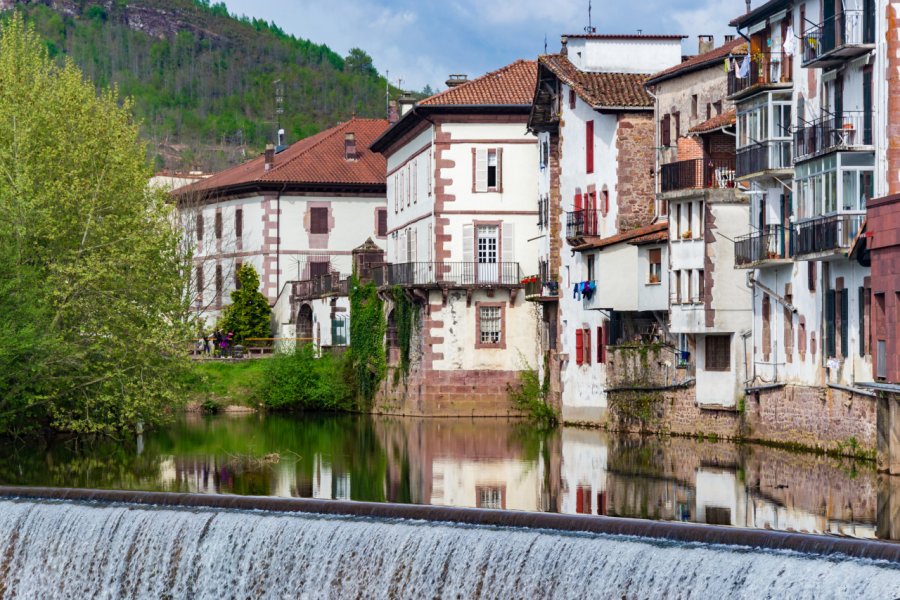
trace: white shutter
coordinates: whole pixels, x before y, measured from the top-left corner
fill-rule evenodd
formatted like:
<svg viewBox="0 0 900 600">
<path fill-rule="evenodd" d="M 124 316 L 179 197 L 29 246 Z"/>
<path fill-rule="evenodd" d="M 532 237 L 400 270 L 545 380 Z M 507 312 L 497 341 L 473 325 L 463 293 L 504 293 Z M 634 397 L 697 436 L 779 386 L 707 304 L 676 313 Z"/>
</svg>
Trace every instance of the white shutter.
<svg viewBox="0 0 900 600">
<path fill-rule="evenodd" d="M 487 149 L 483 148 L 479 148 L 475 150 L 475 192 L 486 192 L 488 189 L 487 169 L 488 153 Z"/>
<path fill-rule="evenodd" d="M 407 241 L 408 231 L 404 229 L 400 233 L 399 254 L 400 252 L 400 263 L 404 263 L 408 262 L 407 255 Z"/>
<path fill-rule="evenodd" d="M 464 263 L 471 264 L 475 262 L 474 255 L 474 225 L 470 223 L 463 225 L 463 252 L 462 254 Z"/>
<path fill-rule="evenodd" d="M 503 223 L 501 235 L 501 262 L 506 263 L 511 263 L 515 262 L 515 246 L 514 227 L 513 223 Z M 516 283 L 517 281 L 507 281 L 508 279 L 517 277 L 517 272 L 511 267 L 503 265 L 500 270 L 500 275 L 504 283 Z"/>
</svg>

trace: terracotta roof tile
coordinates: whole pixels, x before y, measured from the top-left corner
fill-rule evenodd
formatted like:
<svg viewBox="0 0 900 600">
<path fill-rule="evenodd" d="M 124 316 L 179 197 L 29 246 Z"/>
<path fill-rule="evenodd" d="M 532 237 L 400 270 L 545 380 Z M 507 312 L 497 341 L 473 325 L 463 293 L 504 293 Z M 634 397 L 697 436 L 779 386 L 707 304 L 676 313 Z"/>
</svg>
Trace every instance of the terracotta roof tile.
<svg viewBox="0 0 900 600">
<path fill-rule="evenodd" d="M 736 124 L 736 109 L 733 108 L 723 113 L 715 116 L 691 128 L 688 133 L 698 134 L 707 133 Z"/>
<path fill-rule="evenodd" d="M 520 60 L 511 64 L 420 101 L 419 106 L 478 105 L 493 105 L 497 106 L 520 105 L 531 105 L 537 78 L 537 62 Z"/>
<path fill-rule="evenodd" d="M 653 100 L 643 87 L 648 75 L 646 74 L 591 72 L 581 71 L 562 54 L 539 56 L 539 62 L 570 87 L 585 101 L 595 108 L 615 108 L 619 107 L 636 108 L 653 108 Z"/>
<path fill-rule="evenodd" d="M 597 249 L 601 249 L 615 244 L 628 242 L 632 244 L 645 243 L 652 241 L 657 241 L 656 236 L 659 236 L 658 240 L 661 241 L 667 239 L 668 233 L 668 221 L 660 221 L 653 224 L 641 227 L 604 238 L 596 237 L 586 237 L 586 242 L 573 248 L 578 251 Z"/>
<path fill-rule="evenodd" d="M 580 33 L 578 34 L 567 34 L 563 36 L 572 39 L 604 39 L 615 40 L 619 39 L 628 40 L 679 40 L 687 38 L 687 35 L 679 34 L 592 34 Z"/>
<path fill-rule="evenodd" d="M 322 185 L 386 185 L 386 159 L 381 155 L 370 151 L 367 146 L 389 127 L 387 120 L 354 118 L 349 121 L 294 143 L 275 156 L 273 166 L 266 172 L 264 155 L 220 172 L 206 179 L 177 190 L 178 195 L 201 192 L 228 193 L 229 189 L 257 185 L 269 185 L 284 184 L 317 186 Z M 357 160 L 347 160 L 344 156 L 345 133 L 355 133 Z"/>
<path fill-rule="evenodd" d="M 723 68 L 725 58 L 730 55 L 743 55 L 747 52 L 745 39 L 738 38 L 708 52 L 696 55 L 674 66 L 652 75 L 646 84 L 653 85 L 675 77 L 681 74 L 718 65 Z"/>
</svg>

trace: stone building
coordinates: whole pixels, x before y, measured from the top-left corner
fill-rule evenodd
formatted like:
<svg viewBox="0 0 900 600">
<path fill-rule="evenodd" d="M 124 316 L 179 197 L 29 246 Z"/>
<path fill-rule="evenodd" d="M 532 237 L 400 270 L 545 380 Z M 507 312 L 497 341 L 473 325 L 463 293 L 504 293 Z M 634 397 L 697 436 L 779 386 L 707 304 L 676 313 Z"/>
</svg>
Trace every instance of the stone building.
<svg viewBox="0 0 900 600">
<path fill-rule="evenodd" d="M 387 120 L 355 118 L 286 147 L 268 147 L 264 155 L 173 191 L 188 238 L 195 241 L 193 289 L 196 310 L 211 326 L 218 317 L 236 283 L 235 275 L 242 264 L 252 264 L 260 275 L 260 290 L 273 305 L 288 282 L 310 280 L 335 273 L 350 274 L 352 250 L 370 237 L 383 246 L 386 238 L 385 160 L 382 156 L 369 150 L 368 145 L 388 127 Z"/>
<path fill-rule="evenodd" d="M 742 396 L 749 363 L 753 358 L 744 342 L 751 325 L 751 295 L 742 272 L 734 270 L 734 239 L 748 232 L 748 198 L 735 181 L 735 110 L 727 98 L 727 76 L 723 67 L 727 59 L 747 53 L 744 40 L 730 40 L 718 48 L 706 49 L 713 42 L 709 36 L 701 36 L 701 50 L 707 50 L 651 77 L 646 84 L 657 100 L 658 198 L 660 212 L 669 216 L 669 331 L 677 338 L 678 366 L 695 377 L 695 402 L 705 410 L 735 410 Z"/>
<path fill-rule="evenodd" d="M 549 377 L 551 401 L 561 410 L 563 420 L 598 423 L 605 419 L 607 406 L 607 381 L 606 348 L 617 343 L 664 336 L 667 270 L 661 268 L 668 262 L 664 218 L 657 214 L 654 196 L 654 102 L 643 86 L 649 74 L 677 64 L 681 58 L 681 36 L 625 35 L 591 35 L 564 36 L 560 54 L 540 56 L 529 127 L 539 140 L 539 254 L 528 297 L 541 307 L 540 366 L 543 377 Z"/>
<path fill-rule="evenodd" d="M 408 373 L 398 373 L 397 322 L 392 294 L 386 293 L 391 369 L 378 400 L 378 409 L 412 414 L 503 415 L 511 410 L 506 386 L 517 383 L 520 370 L 531 365 L 537 329 L 532 308 L 524 300 L 521 264 L 536 264 L 537 248 L 530 240 L 537 236 L 537 142 L 525 129 L 535 82 L 536 63 L 521 60 L 470 81 L 464 76 L 452 76 L 446 91 L 405 107 L 401 118 L 370 146 L 387 160 L 387 188 L 388 202 L 386 263 L 379 281 L 386 292 L 400 288 L 417 307 L 418 320 L 409 351 L 411 362 Z"/>
</svg>

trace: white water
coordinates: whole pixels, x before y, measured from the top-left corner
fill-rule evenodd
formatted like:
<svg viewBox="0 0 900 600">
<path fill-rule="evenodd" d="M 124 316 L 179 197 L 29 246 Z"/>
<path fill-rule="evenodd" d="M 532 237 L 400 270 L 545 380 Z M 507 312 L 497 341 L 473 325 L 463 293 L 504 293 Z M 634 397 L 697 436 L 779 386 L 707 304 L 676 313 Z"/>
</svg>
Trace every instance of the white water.
<svg viewBox="0 0 900 600">
<path fill-rule="evenodd" d="M 828 560 L 789 553 L 779 553 L 542 531 L 251 512 L 175 509 L 46 502 L 0 501 L 0 599 L 68 598 L 190 598 L 223 600 L 229 598 L 583 598 L 842 598 L 900 598 L 900 567 L 858 560 Z"/>
</svg>

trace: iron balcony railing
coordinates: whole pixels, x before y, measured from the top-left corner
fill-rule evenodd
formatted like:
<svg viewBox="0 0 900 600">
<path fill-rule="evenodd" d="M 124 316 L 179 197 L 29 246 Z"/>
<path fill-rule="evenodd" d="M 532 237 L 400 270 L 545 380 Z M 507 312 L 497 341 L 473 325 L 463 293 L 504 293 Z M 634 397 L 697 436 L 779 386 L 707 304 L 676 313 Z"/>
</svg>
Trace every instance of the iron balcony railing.
<svg viewBox="0 0 900 600">
<path fill-rule="evenodd" d="M 792 230 L 778 225 L 770 225 L 757 232 L 738 237 L 735 241 L 735 266 L 739 268 L 754 266 L 769 260 L 789 259 L 793 256 L 794 240 L 794 234 Z"/>
<path fill-rule="evenodd" d="M 792 169 L 793 165 L 792 158 L 792 142 L 788 140 L 774 140 L 766 142 L 761 142 L 737 150 L 735 176 L 740 177 L 764 171 L 773 170 Z"/>
<path fill-rule="evenodd" d="M 757 86 L 761 86 L 781 84 L 791 84 L 792 76 L 790 63 L 791 57 L 780 52 L 758 52 L 752 55 L 737 58 L 735 66 L 728 73 L 728 96 L 740 94 Z M 745 68 L 745 61 L 749 62 Z"/>
<path fill-rule="evenodd" d="M 349 290 L 348 279 L 346 276 L 342 277 L 339 273 L 335 272 L 306 280 L 292 282 L 292 296 L 297 299 L 307 299 L 320 297 L 328 295 L 347 295 Z"/>
<path fill-rule="evenodd" d="M 735 157 L 721 159 L 705 158 L 679 161 L 662 165 L 661 172 L 661 191 L 666 192 L 687 189 L 722 189 L 734 187 L 735 167 Z"/>
<path fill-rule="evenodd" d="M 802 256 L 823 253 L 849 250 L 852 243 L 858 233 L 864 219 L 865 213 L 849 213 L 815 218 L 798 224 L 796 230 L 795 256 Z"/>
<path fill-rule="evenodd" d="M 405 287 L 479 287 L 502 286 L 523 287 L 523 278 L 519 263 L 512 262 L 411 262 L 384 265 L 380 268 L 373 269 L 373 279 L 379 287 L 399 285 Z"/>
<path fill-rule="evenodd" d="M 845 10 L 807 31 L 801 35 L 802 57 L 802 65 L 806 67 L 831 57 L 838 58 L 851 58 L 864 53 L 868 48 L 853 51 L 853 47 L 866 46 L 874 46 L 876 36 L 874 7 L 865 10 L 857 9 Z M 867 5 L 875 4 L 867 1 Z"/>
<path fill-rule="evenodd" d="M 566 232 L 567 238 L 573 238 L 590 235 L 599 235 L 599 210 L 595 209 L 582 209 L 565 213 L 567 217 L 566 224 L 567 222 Z"/>
<path fill-rule="evenodd" d="M 850 111 L 835 115 L 829 114 L 795 129 L 794 134 L 794 145 L 795 161 L 833 151 L 862 146 L 871 146 L 873 142 L 872 128 L 873 116 L 872 112 L 856 111 Z"/>
<path fill-rule="evenodd" d="M 533 275 L 529 276 L 525 276 L 520 282 L 525 286 L 525 297 L 527 298 L 541 296 L 543 292 L 543 281 L 539 275 Z"/>
</svg>

